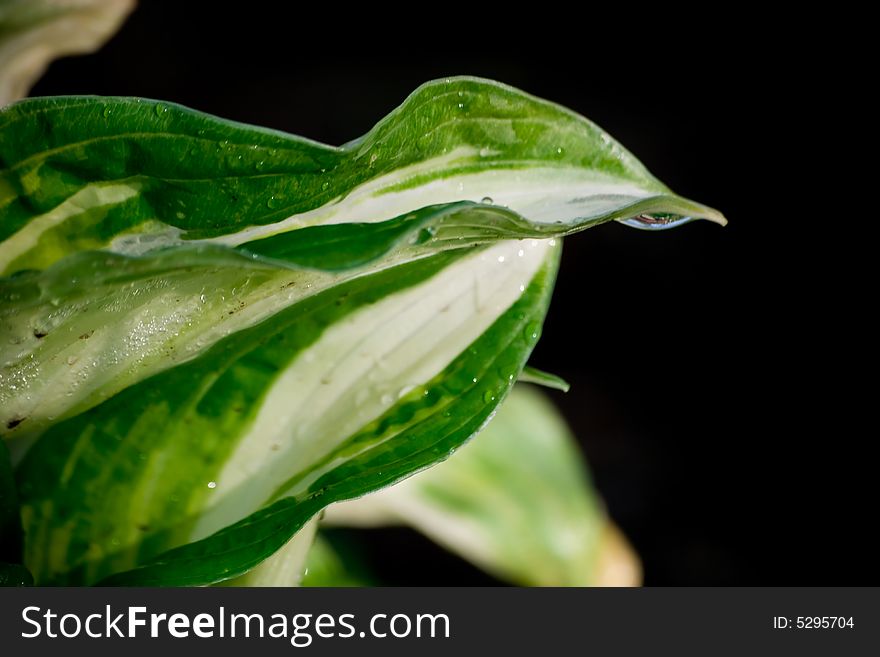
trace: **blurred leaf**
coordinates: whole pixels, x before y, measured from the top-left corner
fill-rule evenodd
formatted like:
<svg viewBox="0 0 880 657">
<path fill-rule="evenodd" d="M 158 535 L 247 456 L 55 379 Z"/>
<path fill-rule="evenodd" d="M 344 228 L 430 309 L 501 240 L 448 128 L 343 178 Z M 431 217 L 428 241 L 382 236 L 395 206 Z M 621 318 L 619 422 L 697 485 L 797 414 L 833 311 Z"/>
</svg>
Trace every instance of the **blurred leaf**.
<svg viewBox="0 0 880 657">
<path fill-rule="evenodd" d="M 52 60 L 64 56 L 90 53 L 99 48 L 116 32 L 135 5 L 135 0 L 0 0 L 0 107 L 24 97 Z"/>
<path fill-rule="evenodd" d="M 519 584 L 545 586 L 632 585 L 639 581 L 638 562 L 620 534 L 608 520 L 582 466 L 583 459 L 567 426 L 550 402 L 533 387 L 517 386 L 485 429 L 444 463 L 385 490 L 327 508 L 326 523 L 367 527 L 388 524 L 410 525 L 445 547 L 499 577 Z"/>
</svg>

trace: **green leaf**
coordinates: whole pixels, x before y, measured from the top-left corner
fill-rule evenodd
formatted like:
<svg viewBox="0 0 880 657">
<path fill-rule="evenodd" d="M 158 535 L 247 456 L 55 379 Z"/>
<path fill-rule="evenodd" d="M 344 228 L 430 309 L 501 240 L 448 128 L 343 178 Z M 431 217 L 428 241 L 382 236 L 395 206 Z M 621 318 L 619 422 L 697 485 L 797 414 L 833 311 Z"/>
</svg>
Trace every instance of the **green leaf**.
<svg viewBox="0 0 880 657">
<path fill-rule="evenodd" d="M 553 406 L 535 389 L 518 385 L 500 408 L 496 416 L 481 433 L 446 462 L 380 492 L 327 508 L 326 522 L 366 527 L 389 524 L 408 524 L 458 554 L 495 575 L 521 585 L 574 586 L 632 582 L 634 578 L 625 571 L 635 568 L 632 558 L 620 557 L 621 547 L 584 470 L 573 436 Z M 609 558 L 614 560 L 613 566 L 624 573 L 609 572 Z"/>
<path fill-rule="evenodd" d="M 307 557 L 313 550 L 318 519 L 314 518 L 301 529 L 282 547 L 255 567 L 239 577 L 223 582 L 222 586 L 253 587 L 293 587 L 300 586 L 307 568 L 306 563 Z"/>
<path fill-rule="evenodd" d="M 325 505 L 374 491 L 442 460 L 481 428 L 516 379 L 540 333 L 560 255 L 556 237 L 615 219 L 660 226 L 671 212 L 722 220 L 717 212 L 673 195 L 615 142 L 580 116 L 497 83 L 463 77 L 426 84 L 362 139 L 339 148 L 215 118 L 165 103 L 117 98 L 50 98 L 25 101 L 0 112 L 0 264 L 11 276 L 0 280 L 0 431 L 11 442 L 26 537 L 25 562 L 40 584 L 206 585 L 242 576 L 279 550 Z"/>
<path fill-rule="evenodd" d="M 11 436 L 34 435 L 51 423 L 87 409 L 123 389 L 158 372 L 187 361 L 228 334 L 250 326 L 317 293 L 397 263 L 430 255 L 489 245 L 503 240 L 543 237 L 563 231 L 531 223 L 505 209 L 466 202 L 428 207 L 379 224 L 340 224 L 300 229 L 254 243 L 250 253 L 213 245 L 177 247 L 138 257 L 98 252 L 77 253 L 41 272 L 24 272 L 0 282 L 0 381 L 10 383 L 0 388 L 0 432 Z M 523 258 L 532 243 L 528 241 L 503 258 Z"/>
<path fill-rule="evenodd" d="M 0 0 L 0 107 L 26 95 L 31 86 L 42 74 L 53 59 L 69 55 L 89 53 L 97 49 L 114 34 L 135 5 L 134 0 Z"/>
<path fill-rule="evenodd" d="M 426 83 L 364 137 L 337 148 L 273 131 L 226 121 L 168 103 L 127 98 L 68 97 L 27 99 L 0 113 L 0 240 L 0 272 L 46 267 L 69 253 L 99 248 L 130 255 L 195 241 L 241 246 L 307 226 L 385 221 L 433 204 L 488 199 L 537 223 L 592 225 L 606 220 L 661 217 L 635 223 L 647 226 L 667 226 L 679 215 L 724 221 L 718 212 L 675 195 L 649 174 L 639 162 L 598 127 L 570 111 L 498 83 L 472 78 L 455 78 Z"/>
<path fill-rule="evenodd" d="M 524 383 L 531 383 L 566 392 L 570 391 L 570 385 L 565 380 L 558 376 L 529 366 L 525 366 L 520 374 L 518 381 Z"/>
</svg>

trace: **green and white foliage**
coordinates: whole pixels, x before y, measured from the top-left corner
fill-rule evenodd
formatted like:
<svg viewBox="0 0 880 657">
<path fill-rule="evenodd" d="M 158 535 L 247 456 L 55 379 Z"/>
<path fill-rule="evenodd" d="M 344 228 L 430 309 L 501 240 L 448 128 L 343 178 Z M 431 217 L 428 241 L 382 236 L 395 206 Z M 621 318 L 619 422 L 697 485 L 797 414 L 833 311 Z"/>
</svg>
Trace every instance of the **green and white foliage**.
<svg viewBox="0 0 880 657">
<path fill-rule="evenodd" d="M 458 77 L 425 84 L 363 138 L 337 148 L 261 128 L 232 123 L 168 103 L 126 98 L 68 97 L 25 100 L 0 111 L 0 345 L 0 428 L 12 452 L 25 537 L 24 560 L 38 584 L 207 584 L 239 577 L 273 554 L 326 505 L 384 487 L 444 459 L 486 424 L 519 375 L 540 333 L 560 255 L 560 237 L 614 219 L 653 229 L 699 217 L 724 222 L 716 211 L 674 195 L 599 127 L 565 109 L 494 82 Z"/>
<path fill-rule="evenodd" d="M 112 36 L 135 6 L 135 0 L 0 0 L 0 107 L 24 97 L 32 85 L 42 74 L 53 59 L 64 56 L 89 53 L 97 49 Z"/>
<path fill-rule="evenodd" d="M 375 493 L 327 508 L 326 523 L 364 527 L 401 524 L 411 526 L 440 544 L 500 578 L 522 585 L 551 586 L 589 586 L 601 582 L 608 521 L 583 467 L 583 459 L 567 426 L 549 401 L 533 388 L 518 385 L 504 402 L 495 417 L 481 433 L 442 464 Z"/>
</svg>

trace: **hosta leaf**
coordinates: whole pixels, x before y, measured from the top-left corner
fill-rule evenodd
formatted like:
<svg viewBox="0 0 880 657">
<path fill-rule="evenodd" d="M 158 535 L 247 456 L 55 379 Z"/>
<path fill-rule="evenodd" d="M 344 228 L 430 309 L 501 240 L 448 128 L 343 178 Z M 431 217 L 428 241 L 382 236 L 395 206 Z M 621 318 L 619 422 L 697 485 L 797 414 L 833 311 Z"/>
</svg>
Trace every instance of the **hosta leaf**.
<svg viewBox="0 0 880 657">
<path fill-rule="evenodd" d="M 425 208 L 379 224 L 341 224 L 304 228 L 258 242 L 248 253 L 214 245 L 177 247 L 138 257 L 98 252 L 77 253 L 41 272 L 24 272 L 0 284 L 0 343 L 3 357 L 0 368 L 0 429 L 10 435 L 35 434 L 52 422 L 85 409 L 149 375 L 188 360 L 223 337 L 254 324 L 288 306 L 357 277 L 418 257 L 516 238 L 540 237 L 565 231 L 527 222 L 504 208 L 461 202 Z M 514 250 L 520 259 L 524 244 Z M 479 294 L 487 295 L 485 284 Z"/>
<path fill-rule="evenodd" d="M 638 562 L 604 514 L 582 466 L 582 460 L 570 431 L 548 400 L 530 387 L 516 386 L 487 428 L 446 462 L 381 491 L 328 508 L 325 522 L 365 527 L 389 524 L 407 524 L 495 575 L 522 585 L 558 586 L 610 584 L 621 585 L 637 583 Z"/>
<path fill-rule="evenodd" d="M 152 101 L 105 98 L 62 98 L 26 100 L 0 113 L 0 263 L 11 276 L 0 280 L 0 429 L 12 442 L 26 535 L 25 562 L 42 583 L 207 584 L 241 576 L 282 547 L 316 513 L 331 502 L 363 495 L 443 459 L 484 425 L 519 374 L 541 330 L 559 254 L 554 238 L 613 218 L 660 226 L 673 213 L 723 220 L 717 212 L 671 194 L 608 136 L 579 116 L 496 83 L 463 78 L 426 84 L 363 139 L 338 149 Z"/>
<path fill-rule="evenodd" d="M 301 584 L 307 569 L 307 560 L 316 542 L 317 518 L 313 518 L 304 526 L 283 546 L 277 551 L 258 565 L 239 577 L 223 582 L 222 586 L 253 587 L 295 587 Z M 320 559 L 322 547 L 317 547 Z M 325 562 L 329 567 L 329 561 L 325 558 Z"/>
<path fill-rule="evenodd" d="M 529 244 L 503 242 L 483 252 L 438 254 L 356 279 L 311 297 L 248 329 L 230 334 L 197 358 L 135 384 L 93 408 L 47 429 L 18 468 L 28 539 L 28 563 L 40 581 L 88 582 L 138 563 L 166 547 L 209 536 L 206 540 L 180 548 L 170 557 L 115 583 L 203 583 L 240 574 L 279 548 L 301 524 L 328 503 L 365 493 L 442 458 L 481 426 L 513 380 L 535 342 L 548 300 L 555 266 L 555 249 L 544 240 Z M 274 499 L 280 500 L 265 511 L 211 537 L 214 532 Z"/>
<path fill-rule="evenodd" d="M 388 220 L 429 205 L 454 201 L 490 199 L 536 222 L 588 224 L 656 213 L 644 226 L 668 225 L 673 214 L 724 220 L 716 211 L 674 195 L 600 128 L 568 110 L 497 83 L 471 78 L 455 78 L 425 84 L 363 138 L 337 148 L 268 130 L 226 121 L 171 104 L 138 99 L 78 97 L 29 99 L 12 106 L 0 114 L 0 162 L 0 272 L 45 267 L 69 253 L 101 247 L 122 254 L 139 254 L 158 247 L 199 240 L 239 246 L 306 226 Z"/>
<path fill-rule="evenodd" d="M 26 95 L 31 86 L 42 74 L 53 59 L 68 55 L 89 53 L 95 50 L 114 34 L 135 5 L 134 0 L 0 0 L 0 107 Z"/>
</svg>

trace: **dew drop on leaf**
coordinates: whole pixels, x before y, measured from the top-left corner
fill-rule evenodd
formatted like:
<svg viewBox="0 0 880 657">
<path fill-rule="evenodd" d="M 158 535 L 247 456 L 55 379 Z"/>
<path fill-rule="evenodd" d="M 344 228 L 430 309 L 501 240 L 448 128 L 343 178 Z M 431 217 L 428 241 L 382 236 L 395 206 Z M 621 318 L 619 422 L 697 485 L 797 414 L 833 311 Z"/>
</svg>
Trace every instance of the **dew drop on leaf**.
<svg viewBox="0 0 880 657">
<path fill-rule="evenodd" d="M 674 214 L 662 213 L 643 213 L 633 217 L 619 220 L 622 223 L 631 227 L 650 230 L 655 230 L 675 227 L 692 221 L 692 217 L 682 216 Z"/>
<path fill-rule="evenodd" d="M 436 232 L 436 228 L 432 227 L 425 227 L 420 230 L 415 238 L 414 243 L 419 245 L 424 244 L 430 240 L 434 236 Z"/>
<path fill-rule="evenodd" d="M 539 323 L 535 322 L 530 322 L 526 327 L 524 331 L 524 336 L 527 341 L 533 341 L 537 340 L 540 334 L 541 327 Z"/>
</svg>

